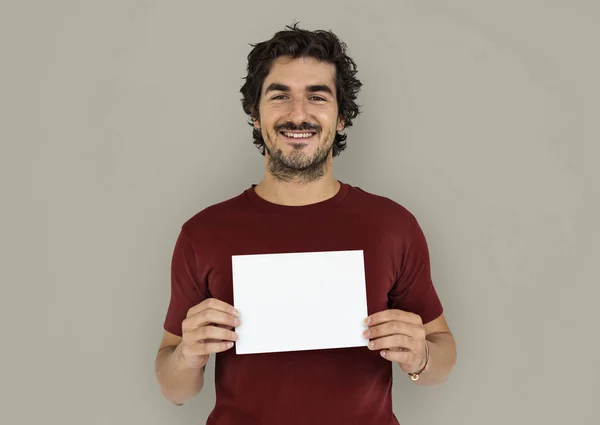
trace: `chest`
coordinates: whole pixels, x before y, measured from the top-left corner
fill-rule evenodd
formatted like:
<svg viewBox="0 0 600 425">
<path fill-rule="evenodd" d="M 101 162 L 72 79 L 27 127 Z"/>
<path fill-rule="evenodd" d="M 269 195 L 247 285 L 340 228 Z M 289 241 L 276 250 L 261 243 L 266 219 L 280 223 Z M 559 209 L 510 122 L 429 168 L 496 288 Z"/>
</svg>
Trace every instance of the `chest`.
<svg viewBox="0 0 600 425">
<path fill-rule="evenodd" d="M 243 223 L 233 224 L 219 232 L 219 243 L 202 258 L 204 278 L 211 296 L 233 305 L 232 255 L 237 255 L 359 250 L 363 250 L 367 299 L 368 315 L 387 308 L 388 294 L 397 276 L 396 263 L 390 244 L 390 237 L 376 225 L 355 220 L 346 220 L 342 222 L 331 220 L 316 223 L 312 221 L 309 226 L 299 218 L 295 221 L 288 221 L 284 224 L 276 222 L 268 223 Z M 282 271 L 281 279 L 284 280 L 293 270 Z M 343 294 L 340 294 L 339 302 L 343 302 Z"/>
</svg>

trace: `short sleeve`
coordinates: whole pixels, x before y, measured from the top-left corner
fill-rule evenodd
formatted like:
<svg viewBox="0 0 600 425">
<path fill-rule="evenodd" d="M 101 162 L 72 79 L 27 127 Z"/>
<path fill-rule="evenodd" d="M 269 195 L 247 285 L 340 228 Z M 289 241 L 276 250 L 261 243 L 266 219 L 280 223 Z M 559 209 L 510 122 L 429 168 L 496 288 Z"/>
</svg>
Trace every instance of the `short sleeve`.
<svg viewBox="0 0 600 425">
<path fill-rule="evenodd" d="M 443 308 L 432 281 L 430 266 L 430 256 L 425 236 L 414 216 L 409 227 L 409 238 L 407 247 L 402 254 L 401 269 L 397 280 L 388 294 L 389 308 L 411 312 L 420 316 L 424 324 L 434 320 L 442 314 Z"/>
<path fill-rule="evenodd" d="M 186 318 L 188 310 L 192 307 L 198 304 L 208 297 L 208 293 L 206 285 L 200 278 L 197 268 L 197 260 L 193 248 L 182 230 L 179 235 L 175 244 L 171 264 L 171 293 L 170 300 L 163 326 L 165 330 L 178 336 L 182 336 L 182 322 Z"/>
</svg>

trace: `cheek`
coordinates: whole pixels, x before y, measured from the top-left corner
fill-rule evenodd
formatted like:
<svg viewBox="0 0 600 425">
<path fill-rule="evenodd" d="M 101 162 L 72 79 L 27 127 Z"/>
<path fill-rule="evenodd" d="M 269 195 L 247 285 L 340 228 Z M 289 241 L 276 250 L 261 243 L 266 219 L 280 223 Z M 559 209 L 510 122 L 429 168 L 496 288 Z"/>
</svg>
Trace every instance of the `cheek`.
<svg viewBox="0 0 600 425">
<path fill-rule="evenodd" d="M 334 130 L 337 128 L 338 120 L 336 113 L 330 110 L 320 111 L 316 112 L 314 116 L 324 128 L 331 128 Z"/>
<path fill-rule="evenodd" d="M 261 112 L 261 121 L 271 123 L 275 123 L 282 120 L 288 114 L 283 105 L 270 105 L 262 107 Z"/>
<path fill-rule="evenodd" d="M 337 118 L 328 113 L 329 114 L 325 114 L 315 117 L 319 120 L 319 124 L 323 127 L 324 133 L 335 133 L 337 130 Z"/>
<path fill-rule="evenodd" d="M 263 126 L 261 130 L 262 135 L 265 142 L 270 144 L 275 143 L 279 135 L 273 128 L 274 123 L 270 123 L 272 124 L 266 126 L 264 122 L 263 121 Z"/>
</svg>

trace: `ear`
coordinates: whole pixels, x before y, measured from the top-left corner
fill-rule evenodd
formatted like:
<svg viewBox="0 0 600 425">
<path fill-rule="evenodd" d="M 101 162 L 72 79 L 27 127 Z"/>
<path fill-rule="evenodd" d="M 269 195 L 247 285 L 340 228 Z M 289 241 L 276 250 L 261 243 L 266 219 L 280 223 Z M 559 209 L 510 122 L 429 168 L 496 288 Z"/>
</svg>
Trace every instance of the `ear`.
<svg viewBox="0 0 600 425">
<path fill-rule="evenodd" d="M 256 129 L 260 129 L 260 120 L 256 118 L 257 116 L 257 114 L 255 112 L 254 106 L 251 107 L 251 112 L 253 125 Z"/>
<path fill-rule="evenodd" d="M 345 127 L 344 122 L 342 118 L 338 118 L 337 129 L 337 131 L 343 131 Z"/>
</svg>

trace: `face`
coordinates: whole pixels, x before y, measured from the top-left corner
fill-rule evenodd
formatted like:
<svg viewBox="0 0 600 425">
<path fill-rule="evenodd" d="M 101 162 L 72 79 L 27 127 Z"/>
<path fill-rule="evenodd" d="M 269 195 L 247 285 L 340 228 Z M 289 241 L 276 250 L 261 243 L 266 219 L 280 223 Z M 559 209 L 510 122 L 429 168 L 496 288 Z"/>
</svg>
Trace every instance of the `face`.
<svg viewBox="0 0 600 425">
<path fill-rule="evenodd" d="M 311 58 L 298 58 L 280 57 L 273 63 L 269 74 L 264 82 L 259 105 L 259 120 L 254 120 L 254 126 L 260 129 L 266 145 L 266 156 L 269 170 L 274 177 L 283 180 L 299 179 L 306 181 L 314 180 L 323 176 L 326 164 L 330 158 L 336 131 L 343 131 L 343 123 L 339 120 L 335 86 L 335 65 L 321 62 Z"/>
</svg>

